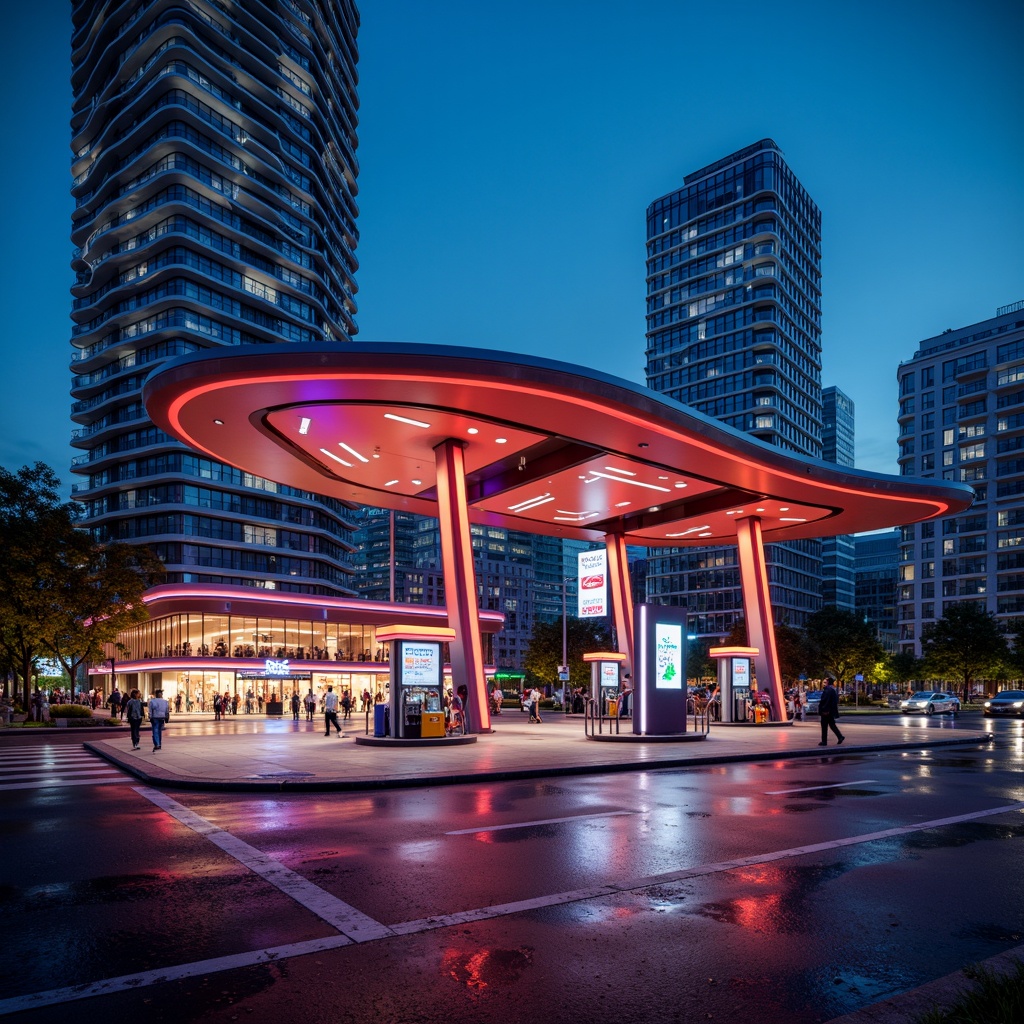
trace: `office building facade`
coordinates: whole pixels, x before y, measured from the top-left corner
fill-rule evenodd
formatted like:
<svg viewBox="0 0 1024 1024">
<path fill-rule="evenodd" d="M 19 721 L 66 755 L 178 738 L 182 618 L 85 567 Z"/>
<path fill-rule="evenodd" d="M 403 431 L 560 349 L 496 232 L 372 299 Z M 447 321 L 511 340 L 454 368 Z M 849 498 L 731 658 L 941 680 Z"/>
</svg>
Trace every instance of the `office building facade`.
<svg viewBox="0 0 1024 1024">
<path fill-rule="evenodd" d="M 920 655 L 921 630 L 952 604 L 975 603 L 1007 623 L 1024 615 L 1024 302 L 1001 308 L 993 318 L 921 341 L 913 357 L 899 365 L 899 459 L 901 474 L 966 482 L 975 489 L 976 503 L 965 512 L 933 522 L 907 525 L 901 529 L 898 600 L 900 649 Z"/>
<path fill-rule="evenodd" d="M 877 638 L 887 652 L 892 653 L 898 649 L 897 599 L 898 583 L 898 559 L 900 543 L 900 529 L 877 534 L 866 534 L 854 537 L 855 553 L 855 613 L 873 627 Z"/>
<path fill-rule="evenodd" d="M 841 535 L 822 540 L 822 577 L 821 594 L 823 604 L 853 612 L 856 608 L 856 553 L 853 536 Z M 824 460 L 842 466 L 855 467 L 855 409 L 853 400 L 836 386 L 829 386 L 822 391 L 823 413 L 822 456 Z"/>
<path fill-rule="evenodd" d="M 820 458 L 822 454 L 821 339 L 820 318 L 820 212 L 771 139 L 765 139 L 686 176 L 683 187 L 656 200 L 647 210 L 647 325 L 646 378 L 649 387 L 783 449 Z M 652 602 L 688 606 L 692 632 L 705 636 L 724 636 L 743 613 L 736 548 L 709 549 L 650 550 L 647 568 L 647 595 Z M 820 606 L 821 542 L 804 541 L 766 546 L 772 601 L 777 619 L 799 627 Z"/>
<path fill-rule="evenodd" d="M 77 498 L 85 507 L 85 525 L 96 539 L 149 544 L 165 562 L 168 583 L 237 585 L 328 596 L 352 595 L 351 506 L 237 471 L 186 448 L 149 423 L 140 389 L 148 373 L 169 357 L 216 347 L 293 341 L 343 344 L 356 333 L 356 9 L 349 0 L 260 0 L 228 6 L 209 0 L 173 5 L 146 0 L 130 3 L 78 0 L 72 5 L 74 254 L 72 387 Z"/>
</svg>

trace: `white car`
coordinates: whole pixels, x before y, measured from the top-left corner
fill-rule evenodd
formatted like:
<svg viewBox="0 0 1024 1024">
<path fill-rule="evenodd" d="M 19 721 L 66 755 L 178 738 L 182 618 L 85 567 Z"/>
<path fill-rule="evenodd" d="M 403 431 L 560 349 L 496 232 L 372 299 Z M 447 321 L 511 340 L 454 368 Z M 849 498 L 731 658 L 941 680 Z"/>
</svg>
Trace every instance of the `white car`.
<svg viewBox="0 0 1024 1024">
<path fill-rule="evenodd" d="M 928 715 L 939 713 L 948 713 L 952 715 L 957 715 L 961 708 L 960 700 L 955 696 L 949 693 L 934 691 L 919 691 L 900 702 L 900 709 L 902 713 L 915 713 L 919 712 Z"/>
</svg>

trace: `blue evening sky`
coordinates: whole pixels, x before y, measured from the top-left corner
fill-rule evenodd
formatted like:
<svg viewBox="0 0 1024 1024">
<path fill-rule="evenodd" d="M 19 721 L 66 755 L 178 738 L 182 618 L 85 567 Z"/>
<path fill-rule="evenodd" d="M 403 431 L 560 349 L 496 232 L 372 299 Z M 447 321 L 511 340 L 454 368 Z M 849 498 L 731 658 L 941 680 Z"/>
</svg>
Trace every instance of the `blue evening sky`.
<svg viewBox="0 0 1024 1024">
<path fill-rule="evenodd" d="M 362 0 L 360 50 L 359 341 L 394 340 L 487 347 L 561 359 L 644 382 L 645 209 L 653 199 L 680 186 L 685 174 L 765 136 L 775 139 L 823 214 L 823 384 L 841 386 L 856 402 L 857 466 L 896 472 L 896 368 L 925 338 L 991 317 L 998 307 L 1024 298 L 1024 4 L 1017 0 L 858 0 L 707 3 L 682 0 Z M 6 203 L 1 329 L 5 376 L 0 398 L 0 463 L 9 470 L 39 459 L 52 464 L 69 490 L 70 178 L 69 5 L 62 0 L 39 0 L 5 9 L 0 54 L 7 147 L 0 169 Z"/>
</svg>

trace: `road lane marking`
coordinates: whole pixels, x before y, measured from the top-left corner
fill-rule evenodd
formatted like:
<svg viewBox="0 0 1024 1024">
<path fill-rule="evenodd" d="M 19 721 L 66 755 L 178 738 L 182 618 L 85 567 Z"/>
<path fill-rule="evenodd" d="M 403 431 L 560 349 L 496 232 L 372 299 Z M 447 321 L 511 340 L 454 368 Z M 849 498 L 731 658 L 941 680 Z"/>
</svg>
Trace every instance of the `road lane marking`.
<svg viewBox="0 0 1024 1024">
<path fill-rule="evenodd" d="M 137 990 L 154 985 L 257 965 L 325 951 L 352 944 L 352 940 L 342 934 L 322 938 L 219 957 L 187 964 L 172 966 L 39 993 L 0 999 L 0 1016 L 7 1014 L 99 996 Z"/>
<path fill-rule="evenodd" d="M 818 790 L 836 788 L 873 783 L 877 783 L 878 780 L 869 780 L 856 780 L 842 783 L 816 786 L 798 788 L 772 791 L 766 791 L 766 795 L 782 795 L 803 792 L 809 792 Z"/>
<path fill-rule="evenodd" d="M 6 791 L 53 788 L 91 785 L 122 784 L 131 781 L 130 777 L 120 773 L 116 778 L 77 779 L 66 779 L 56 776 L 49 780 L 43 781 L 6 784 L 0 785 L 0 791 Z"/>
<path fill-rule="evenodd" d="M 788 858 L 822 852 L 950 825 L 994 815 L 1024 810 L 1024 801 L 1000 807 L 878 831 L 871 833 L 739 858 L 714 864 L 700 865 L 648 877 L 560 893 L 484 908 L 401 923 L 390 926 L 396 934 L 410 934 L 580 901 L 596 897 L 637 890 L 758 865 Z"/>
<path fill-rule="evenodd" d="M 26 779 L 35 779 L 42 775 L 57 780 L 86 775 L 101 776 L 118 776 L 122 778 L 128 778 L 125 774 L 115 769 L 99 767 L 78 769 L 69 771 L 61 769 L 59 775 L 48 769 L 42 769 L 29 773 L 8 774 L 7 772 L 0 770 L 0 781 L 7 782 Z"/>
<path fill-rule="evenodd" d="M 512 829 L 528 828 L 543 825 L 575 822 L 617 816 L 632 815 L 640 812 L 620 810 L 614 811 L 537 820 L 523 823 L 514 823 L 501 825 L 487 826 L 450 831 L 443 834 L 450 836 L 463 835 Z"/>
<path fill-rule="evenodd" d="M 860 844 L 1001 814 L 1024 811 L 1024 801 L 985 810 L 893 828 L 871 833 L 669 872 L 650 877 L 602 885 L 392 925 L 386 932 L 390 935 L 407 935 L 529 911 L 644 889 L 656 885 L 725 872 L 738 868 Z M 345 934 L 241 953 L 74 986 L 0 1000 L 0 1015 L 97 996 L 138 989 L 162 983 L 320 952 L 353 944 Z M 206 830 L 223 831 L 181 807 L 182 811 L 205 824 Z M 144 788 L 136 787 L 136 791 L 148 797 Z"/>
<path fill-rule="evenodd" d="M 180 822 L 205 838 L 251 871 L 258 875 L 347 937 L 360 942 L 392 935 L 391 929 L 357 910 L 239 838 L 213 824 L 161 792 L 145 787 L 133 787 L 135 791 Z"/>
</svg>

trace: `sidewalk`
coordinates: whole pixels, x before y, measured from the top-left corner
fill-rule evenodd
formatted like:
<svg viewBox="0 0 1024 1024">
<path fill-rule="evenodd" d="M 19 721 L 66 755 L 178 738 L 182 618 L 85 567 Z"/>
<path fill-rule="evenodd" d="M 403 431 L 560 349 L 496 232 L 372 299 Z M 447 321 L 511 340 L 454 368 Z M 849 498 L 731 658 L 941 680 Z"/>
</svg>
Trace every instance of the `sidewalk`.
<svg viewBox="0 0 1024 1024">
<path fill-rule="evenodd" d="M 706 740 L 670 741 L 598 742 L 584 736 L 583 719 L 549 712 L 541 725 L 529 725 L 525 716 L 507 712 L 493 720 L 494 732 L 465 745 L 391 746 L 357 744 L 354 737 L 366 735 L 362 715 L 344 723 L 344 738 L 324 737 L 322 719 L 311 722 L 240 716 L 216 724 L 172 716 L 161 751 L 153 753 L 148 729 L 143 731 L 141 751 L 132 751 L 127 729 L 82 735 L 86 748 L 152 786 L 197 790 L 243 791 L 362 790 L 697 766 L 730 762 L 809 757 L 843 757 L 851 753 L 985 743 L 991 739 L 978 722 L 966 727 L 956 720 L 919 719 L 883 724 L 844 717 L 840 723 L 847 739 L 840 750 L 831 736 L 828 748 L 819 748 L 820 727 L 816 719 L 787 726 L 713 726 Z"/>
</svg>

